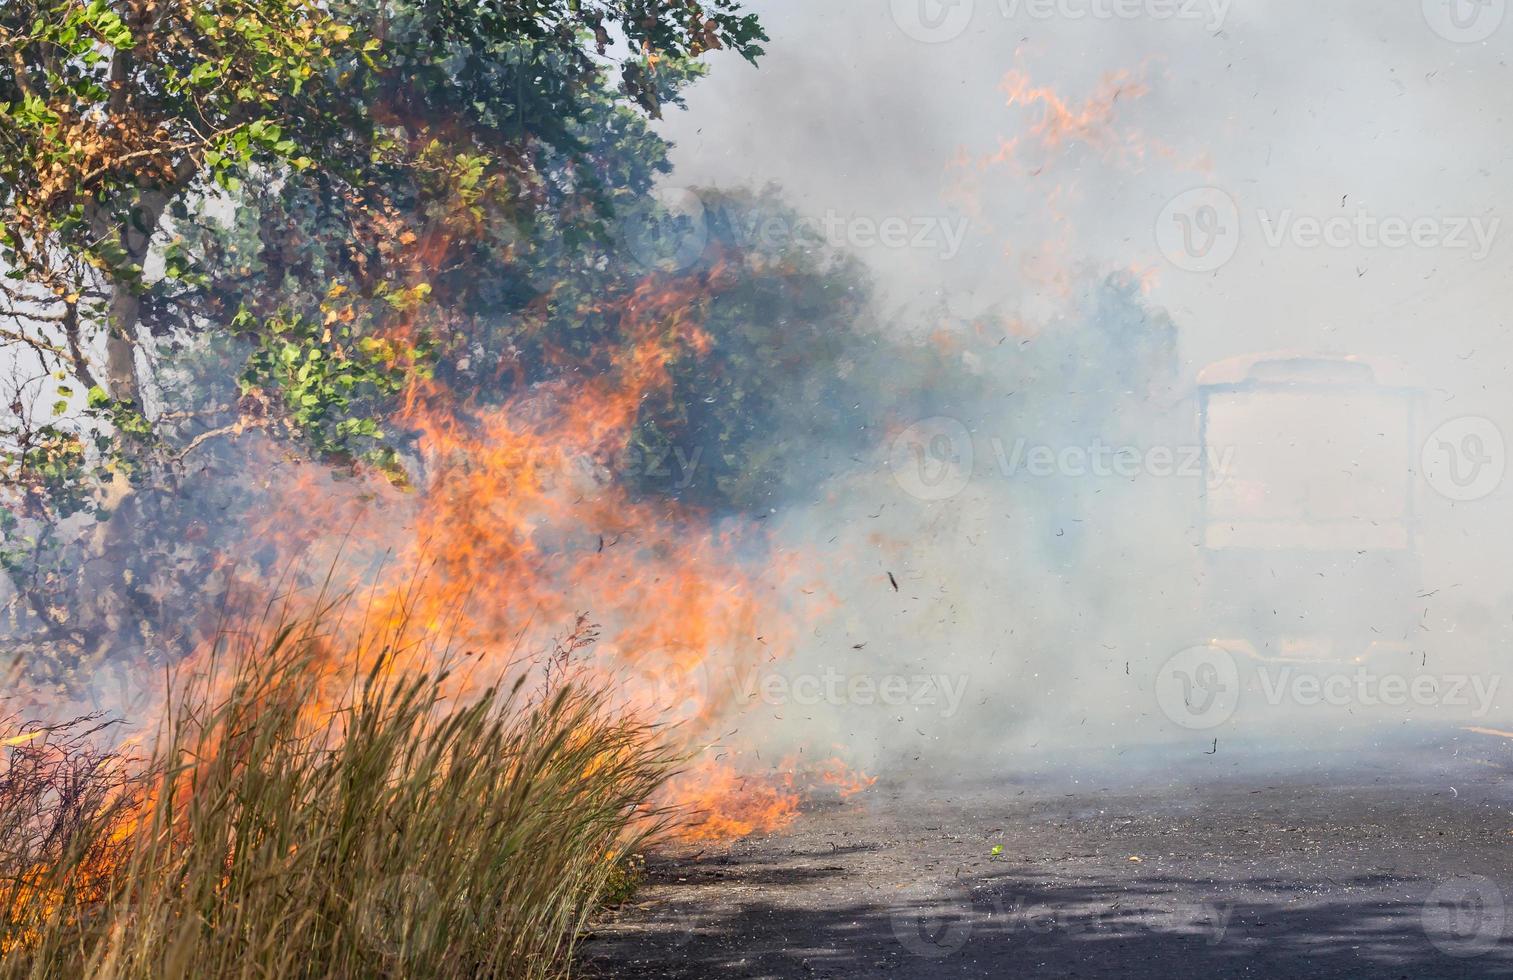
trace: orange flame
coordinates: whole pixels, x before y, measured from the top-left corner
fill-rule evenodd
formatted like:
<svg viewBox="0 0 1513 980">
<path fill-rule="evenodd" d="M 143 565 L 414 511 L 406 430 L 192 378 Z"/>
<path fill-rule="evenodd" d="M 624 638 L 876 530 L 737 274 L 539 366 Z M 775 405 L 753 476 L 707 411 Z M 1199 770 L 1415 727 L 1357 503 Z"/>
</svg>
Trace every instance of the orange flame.
<svg viewBox="0 0 1513 980">
<path fill-rule="evenodd" d="M 747 701 L 721 680 L 790 653 L 797 635 L 793 600 L 801 556 L 777 552 L 755 523 L 715 525 L 705 513 L 669 500 L 635 499 L 614 477 L 615 456 L 627 445 L 645 399 L 670 387 L 674 363 L 706 354 L 712 341 L 700 324 L 699 310 L 735 281 L 732 269 L 719 261 L 689 276 L 651 275 L 619 304 L 624 345 L 608 353 L 601 375 L 537 385 L 496 406 L 466 406 L 436 381 L 415 382 L 400 421 L 420 436 L 415 492 L 400 491 L 376 478 L 339 482 L 314 467 L 303 467 L 256 533 L 292 555 L 331 556 L 340 547 L 353 568 L 390 556 L 371 588 L 370 616 L 390 624 L 402 617 L 447 635 L 468 656 L 471 676 L 493 679 L 506 672 L 533 669 L 531 654 L 551 646 L 551 637 L 586 608 L 603 630 L 602 638 L 582 653 L 576 668 L 614 686 L 626 707 L 674 727 L 695 752 Z M 695 834 L 704 838 L 776 829 L 794 817 L 800 796 L 790 781 L 741 772 L 737 750 L 718 763 L 700 758 L 668 789 L 671 800 L 700 814 Z M 419 668 L 398 651 L 385 669 Z"/>
</svg>

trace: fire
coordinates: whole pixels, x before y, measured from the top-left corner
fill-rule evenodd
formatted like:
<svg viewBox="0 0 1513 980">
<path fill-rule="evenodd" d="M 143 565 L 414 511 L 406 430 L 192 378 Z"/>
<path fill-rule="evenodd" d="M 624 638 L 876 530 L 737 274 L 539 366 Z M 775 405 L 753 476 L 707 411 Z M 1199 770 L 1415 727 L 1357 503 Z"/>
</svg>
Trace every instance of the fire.
<svg viewBox="0 0 1513 980">
<path fill-rule="evenodd" d="M 516 679 L 548 688 L 565 676 L 616 692 L 621 711 L 640 715 L 680 742 L 686 761 L 658 802 L 686 815 L 683 833 L 701 840 L 778 830 L 794 819 L 806 795 L 823 787 L 847 796 L 871 784 L 835 758 L 814 766 L 792 757 L 769 769 L 760 762 L 761 732 L 731 733 L 750 693 L 729 682 L 792 652 L 806 616 L 822 613 L 823 595 L 807 610 L 799 606 L 823 590 L 803 581 L 804 556 L 778 548 L 755 521 L 718 520 L 673 500 L 635 497 L 616 476 L 616 457 L 628 443 L 646 399 L 670 389 L 676 364 L 710 350 L 701 312 L 735 281 L 733 268 L 718 260 L 688 275 L 653 274 L 616 303 L 622 341 L 579 371 L 562 370 L 560 380 L 520 389 L 498 404 L 468 403 L 435 379 L 415 377 L 395 424 L 415 434 L 408 487 L 377 473 L 338 475 L 321 466 L 283 459 L 271 443 L 256 443 L 267 506 L 247 530 L 247 541 L 277 554 L 266 566 L 303 569 L 310 581 L 266 582 L 266 567 L 236 568 L 244 593 L 277 594 L 296 616 L 335 594 L 353 596 L 336 628 L 373 640 L 313 645 L 319 655 L 309 666 L 314 696 L 297 707 L 305 729 L 341 738 L 333 707 L 355 678 L 376 672 L 430 674 L 447 665 L 449 692 L 461 698 Z M 69 887 L 106 887 L 116 870 L 110 855 L 140 835 L 173 833 L 173 828 L 137 826 L 135 814 L 153 812 L 152 800 L 189 793 L 214 760 L 200 758 L 138 791 L 90 864 L 90 880 Z M 217 673 L 209 643 L 176 670 L 177 674 L 212 691 L 232 681 Z M 414 238 L 417 285 L 444 249 L 434 229 Z M 132 736 L 117 753 L 162 725 L 169 704 L 139 705 Z M 38 734 L 0 732 L 0 746 L 30 752 Z M 25 895 L 17 907 L 46 910 L 58 904 L 44 896 Z M 412 320 L 392 328 L 400 342 L 425 326 Z M 418 633 L 429 641 L 388 641 Z"/>
<path fill-rule="evenodd" d="M 687 794 L 675 797 L 676 802 L 694 811 L 695 819 L 683 836 L 693 840 L 716 840 L 747 836 L 756 832 L 780 829 L 797 816 L 799 797 L 795 789 L 795 776 L 792 771 L 758 775 L 745 775 L 716 761 L 709 760 L 700 763 L 686 774 L 688 778 L 678 785 L 691 789 Z"/>
<path fill-rule="evenodd" d="M 999 191 L 1003 174 L 1033 190 L 1025 205 L 1033 221 L 1000 231 L 1003 255 L 1023 283 L 1050 312 L 1070 302 L 1080 275 L 1078 257 L 1088 252 L 1078 238 L 1079 218 L 1088 204 L 1085 186 L 1103 172 L 1088 165 L 1093 162 L 1125 181 L 1153 161 L 1212 180 L 1213 163 L 1206 151 L 1195 153 L 1178 148 L 1146 132 L 1134 117 L 1142 101 L 1154 95 L 1150 63 L 1109 71 L 1084 93 L 1070 93 L 1040 82 L 1026 63 L 1027 50 L 1015 50 L 1012 66 L 1003 73 L 997 87 L 1002 107 L 1010 112 L 1014 131 L 1008 136 L 997 136 L 977 147 L 960 146 L 944 164 L 944 197 L 971 215 L 977 227 L 993 232 L 990 203 Z M 1119 267 L 1148 294 L 1156 285 L 1159 263 L 1152 258 Z M 1044 227 L 1041 240 L 1026 240 L 1025 227 Z"/>
<path fill-rule="evenodd" d="M 976 154 L 962 146 L 947 164 L 947 172 L 956 174 L 956 184 L 948 193 L 981 216 L 982 176 L 1000 168 L 1012 168 L 1020 177 L 1039 178 L 1078 147 L 1093 151 L 1106 161 L 1117 164 L 1139 163 L 1152 153 L 1170 159 L 1176 153 L 1134 127 L 1120 122 L 1120 108 L 1144 98 L 1152 92 L 1142 70 L 1119 69 L 1105 74 L 1090 94 L 1078 99 L 1033 81 L 1030 71 L 1022 66 L 1023 52 L 1015 52 L 1015 66 L 1006 71 L 998 84 L 1004 107 L 1023 115 L 1012 137 L 998 136 L 993 150 Z M 1056 198 L 1068 197 L 1070 190 L 1060 185 L 1049 193 Z"/>
<path fill-rule="evenodd" d="M 496 406 L 466 405 L 437 381 L 417 381 L 407 395 L 401 423 L 419 435 L 415 485 L 400 490 L 378 477 L 338 481 L 314 467 L 301 467 L 253 535 L 318 569 L 340 552 L 344 586 L 365 592 L 370 628 L 394 628 L 402 618 L 445 634 L 466 663 L 458 684 L 540 672 L 544 653 L 557 652 L 561 667 L 618 692 L 624 707 L 672 729 L 694 757 L 668 789 L 668 799 L 697 816 L 696 836 L 729 836 L 780 828 L 794 817 L 803 793 L 794 782 L 744 770 L 746 752 L 724 745 L 718 762 L 705 749 L 750 699 L 730 680 L 786 655 L 794 648 L 800 622 L 823 611 L 822 590 L 799 580 L 804 556 L 778 550 L 754 522 L 715 524 L 707 514 L 667 499 L 636 499 L 615 479 L 616 458 L 630 437 L 643 401 L 672 384 L 671 368 L 679 359 L 703 356 L 712 342 L 700 324 L 700 311 L 735 281 L 732 269 L 718 260 L 707 269 L 681 276 L 652 275 L 619 304 L 625 344 L 606 354 L 601 373 L 535 386 Z M 385 670 L 426 669 L 430 650 L 391 650 Z M 592 642 L 559 641 L 563 629 L 596 627 Z M 350 677 L 355 664 L 325 664 L 333 677 Z"/>
<path fill-rule="evenodd" d="M 123 755 L 103 753 L 93 747 L 92 739 L 101 729 L 75 726 L 18 726 L 31 729 L 6 735 L 15 722 L 0 717 L 0 803 L 9 831 L 19 838 L 7 843 L 21 853 L 31 853 L 37 863 L 17 870 L 0 887 L 0 956 L 26 945 L 43 932 L 49 919 L 69 902 L 88 904 L 103 902 L 111 893 L 114 877 L 124 859 L 124 846 L 135 831 L 136 802 L 128 794 Z M 53 870 L 81 816 L 93 808 L 108 815 L 104 835 L 88 844 L 79 859 L 67 862 L 67 874 L 60 876 Z"/>
<path fill-rule="evenodd" d="M 836 756 L 824 762 L 818 772 L 818 778 L 824 784 L 833 788 L 838 795 L 843 799 L 859 794 L 875 784 L 877 777 L 855 772 L 840 757 Z"/>
<path fill-rule="evenodd" d="M 838 756 L 816 763 L 806 763 L 801 755 L 790 755 L 781 760 L 770 772 L 762 774 L 744 774 L 715 760 L 705 760 L 688 773 L 690 779 L 680 785 L 702 787 L 703 798 L 688 798 L 678 801 L 696 809 L 696 819 L 683 835 L 687 838 L 697 840 L 721 840 L 780 829 L 796 818 L 800 801 L 823 790 L 844 801 L 874 785 L 876 778 L 855 772 Z M 719 801 L 721 806 L 710 808 L 708 801 Z"/>
<path fill-rule="evenodd" d="M 1093 93 L 1079 104 L 1065 98 L 1048 86 L 1035 86 L 1025 71 L 1015 68 L 1005 73 L 999 87 L 1006 97 L 1007 106 L 1036 107 L 1040 108 L 1040 116 L 1026 131 L 1049 153 L 1069 144 L 1083 144 L 1108 155 L 1117 155 L 1136 151 L 1136 135 L 1118 130 L 1113 124 L 1119 100 L 1140 98 L 1149 93 L 1148 85 L 1125 69 L 1106 74 Z M 1013 157 L 1011 145 L 1008 156 Z"/>
</svg>

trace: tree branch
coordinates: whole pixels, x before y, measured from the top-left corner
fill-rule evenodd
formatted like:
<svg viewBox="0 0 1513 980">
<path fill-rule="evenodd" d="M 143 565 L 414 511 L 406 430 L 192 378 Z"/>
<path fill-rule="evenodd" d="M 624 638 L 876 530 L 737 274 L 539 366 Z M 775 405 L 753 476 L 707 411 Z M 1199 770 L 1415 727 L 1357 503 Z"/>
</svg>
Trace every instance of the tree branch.
<svg viewBox="0 0 1513 980">
<path fill-rule="evenodd" d="M 174 461 L 180 461 L 207 442 L 220 437 L 235 437 L 250 429 L 267 427 L 269 420 L 256 418 L 239 418 L 236 422 L 201 433 L 189 441 L 183 449 L 173 456 Z"/>
<path fill-rule="evenodd" d="M 67 359 L 71 359 L 70 354 L 61 347 L 33 338 L 17 332 L 0 328 L 0 341 L 22 344 L 40 352 L 44 352 Z"/>
<path fill-rule="evenodd" d="M 65 336 L 71 353 L 75 374 L 90 390 L 100 387 L 88 364 L 80 343 L 80 327 L 77 302 L 67 303 L 64 321 Z"/>
</svg>

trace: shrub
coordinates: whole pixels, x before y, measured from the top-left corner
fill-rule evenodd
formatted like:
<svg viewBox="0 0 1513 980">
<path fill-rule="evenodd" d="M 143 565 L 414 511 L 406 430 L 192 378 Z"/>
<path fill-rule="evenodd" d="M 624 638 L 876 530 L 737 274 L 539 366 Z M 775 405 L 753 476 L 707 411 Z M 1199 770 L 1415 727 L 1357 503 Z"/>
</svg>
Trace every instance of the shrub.
<svg viewBox="0 0 1513 980">
<path fill-rule="evenodd" d="M 105 978 L 457 976 L 543 977 L 563 974 L 586 919 L 621 875 L 620 862 L 662 827 L 666 815 L 647 804 L 672 763 L 657 729 L 617 719 L 594 690 L 572 686 L 487 688 L 467 696 L 452 659 L 434 639 L 407 646 L 399 632 L 342 642 L 318 618 L 224 636 L 206 663 L 172 692 L 153 744 L 136 759 L 92 747 L 104 733 L 93 720 L 53 728 L 0 726 L 0 764 L 0 919 L 0 977 L 88 976 Z M 398 666 L 410 662 L 440 664 L 419 671 Z"/>
</svg>

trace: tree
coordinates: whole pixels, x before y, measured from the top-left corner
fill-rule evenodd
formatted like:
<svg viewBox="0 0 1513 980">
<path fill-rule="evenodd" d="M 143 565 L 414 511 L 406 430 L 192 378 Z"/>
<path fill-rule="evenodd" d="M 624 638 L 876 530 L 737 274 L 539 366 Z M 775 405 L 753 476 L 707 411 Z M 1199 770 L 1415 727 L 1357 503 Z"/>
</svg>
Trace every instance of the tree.
<svg viewBox="0 0 1513 980">
<path fill-rule="evenodd" d="M 855 256 L 819 238 L 818 225 L 788 206 L 774 188 L 758 192 L 705 189 L 697 191 L 701 248 L 695 268 L 722 267 L 728 282 L 704 322 L 710 349 L 674 365 L 674 385 L 643 405 L 623 469 L 641 492 L 672 495 L 717 512 L 764 513 L 811 494 L 815 486 L 845 466 L 870 437 L 866 421 L 877 397 L 892 397 L 909 383 L 902 373 L 880 392 L 858 369 L 889 344 L 864 326 L 873 298 L 870 279 Z"/>
<path fill-rule="evenodd" d="M 520 329 L 482 312 L 551 305 L 560 275 L 613 231 L 615 209 L 641 198 L 665 163 L 665 147 L 644 126 L 696 72 L 695 58 L 724 46 L 754 60 L 763 36 L 755 20 L 729 0 L 14 0 L 0 9 L 0 339 L 12 375 L 0 454 L 5 566 L 26 603 L 27 624 L 53 642 L 101 652 L 135 619 L 161 620 L 164 595 L 184 595 L 173 583 L 143 584 L 172 565 L 188 581 L 215 560 L 211 541 L 185 554 L 184 520 L 167 516 L 198 472 L 191 460 L 254 428 L 331 460 L 372 462 L 398 473 L 397 449 L 381 429 L 386 404 L 414 377 L 436 370 L 442 352 L 473 344 L 497 351 L 515 341 L 487 334 Z M 475 275 L 483 257 L 500 263 L 496 276 Z"/>
</svg>

